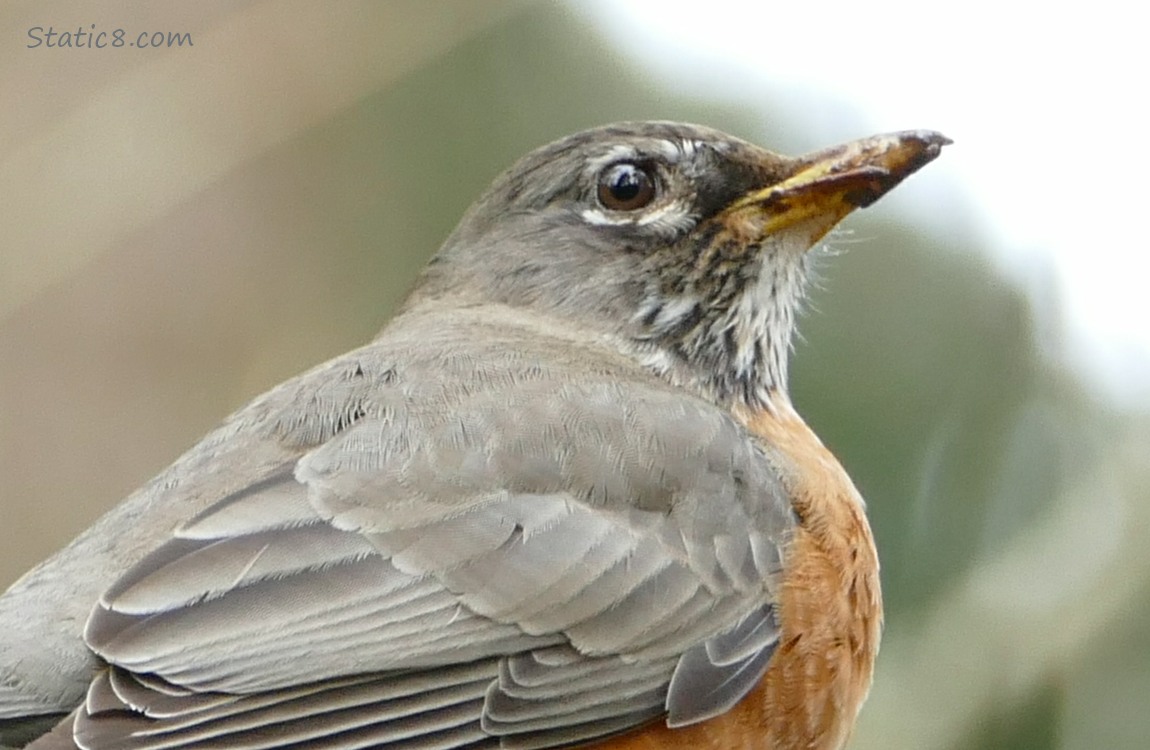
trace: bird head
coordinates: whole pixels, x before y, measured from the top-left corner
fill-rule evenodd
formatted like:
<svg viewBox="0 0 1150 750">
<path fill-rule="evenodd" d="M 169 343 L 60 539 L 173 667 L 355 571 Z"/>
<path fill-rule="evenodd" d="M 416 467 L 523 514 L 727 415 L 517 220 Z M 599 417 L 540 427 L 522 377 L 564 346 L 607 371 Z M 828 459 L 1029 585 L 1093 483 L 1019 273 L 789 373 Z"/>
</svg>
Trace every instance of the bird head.
<svg viewBox="0 0 1150 750">
<path fill-rule="evenodd" d="M 425 272 L 412 298 L 450 299 L 462 305 L 497 304 L 532 310 L 611 344 L 661 376 L 718 402 L 762 405 L 786 390 L 787 360 L 810 265 L 809 252 L 850 211 L 869 205 L 934 157 L 949 140 L 931 131 L 909 131 L 871 137 L 799 157 L 785 157 L 707 127 L 667 122 L 639 122 L 610 125 L 569 136 L 530 153 L 504 173 L 470 209 Z"/>
</svg>

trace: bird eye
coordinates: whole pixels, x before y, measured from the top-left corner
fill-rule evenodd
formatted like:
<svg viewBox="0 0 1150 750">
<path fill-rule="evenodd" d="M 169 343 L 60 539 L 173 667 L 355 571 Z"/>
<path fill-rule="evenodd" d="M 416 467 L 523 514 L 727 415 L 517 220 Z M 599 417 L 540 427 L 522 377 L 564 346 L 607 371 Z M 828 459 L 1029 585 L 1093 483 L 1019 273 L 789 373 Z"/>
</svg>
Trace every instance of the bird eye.
<svg viewBox="0 0 1150 750">
<path fill-rule="evenodd" d="M 607 209 L 618 211 L 634 211 L 645 207 L 653 201 L 656 195 L 656 180 L 648 168 L 629 162 L 622 162 L 610 166 L 601 173 L 598 181 L 597 196 L 600 203 Z"/>
</svg>

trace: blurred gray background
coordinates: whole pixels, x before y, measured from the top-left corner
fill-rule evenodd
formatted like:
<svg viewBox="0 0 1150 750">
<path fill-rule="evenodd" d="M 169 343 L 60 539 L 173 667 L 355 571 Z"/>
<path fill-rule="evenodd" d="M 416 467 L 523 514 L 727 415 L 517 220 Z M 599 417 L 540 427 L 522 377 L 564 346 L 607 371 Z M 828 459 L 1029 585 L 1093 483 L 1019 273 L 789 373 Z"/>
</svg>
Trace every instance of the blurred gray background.
<svg viewBox="0 0 1150 750">
<path fill-rule="evenodd" d="M 707 90 L 708 76 L 731 77 L 729 68 L 692 67 L 690 86 L 647 68 L 633 46 L 652 42 L 605 23 L 606 6 L 539 2 L 107 2 L 5 2 L 0 7 L 0 545 L 0 584 L 6 586 L 167 464 L 234 408 L 288 376 L 371 338 L 467 205 L 499 170 L 536 145 L 584 127 L 627 118 L 679 119 L 705 123 L 792 154 L 870 133 L 875 117 L 830 95 L 787 87 L 784 60 L 776 86 L 748 83 L 742 96 Z M 944 121 L 911 121 L 882 128 L 934 127 L 957 138 L 939 161 L 831 237 L 792 369 L 793 399 L 866 495 L 881 554 L 888 618 L 876 682 L 852 748 L 1146 748 L 1150 733 L 1150 544 L 1150 426 L 1144 401 L 1113 398 L 1062 350 L 1066 314 L 1052 262 L 1039 251 L 1023 266 L 1001 259 L 1002 242 L 977 208 L 978 189 L 945 164 L 975 157 Z M 192 33 L 194 48 L 156 50 L 28 49 L 28 28 L 89 26 Z M 1027 178 L 1076 182 L 1071 169 Z M 896 75 L 862 65 L 848 75 Z M 1078 195 L 1065 210 L 1092 211 Z"/>
</svg>

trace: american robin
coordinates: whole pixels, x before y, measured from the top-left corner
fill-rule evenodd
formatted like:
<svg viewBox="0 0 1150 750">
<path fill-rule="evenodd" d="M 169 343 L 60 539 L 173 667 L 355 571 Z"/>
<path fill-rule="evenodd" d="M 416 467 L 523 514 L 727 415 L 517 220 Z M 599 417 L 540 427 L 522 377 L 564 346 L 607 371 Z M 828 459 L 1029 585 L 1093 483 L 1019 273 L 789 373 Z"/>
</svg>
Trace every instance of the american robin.
<svg viewBox="0 0 1150 750">
<path fill-rule="evenodd" d="M 532 152 L 495 181 L 433 258 L 399 313 L 371 343 L 288 381 L 256 399 L 60 552 L 23 577 L 0 600 L 0 736 L 7 744 L 48 730 L 32 748 L 200 748 L 838 748 L 844 745 L 870 684 L 882 619 L 877 557 L 860 497 L 842 468 L 791 407 L 786 364 L 811 248 L 852 209 L 870 204 L 937 155 L 947 139 L 926 130 L 876 136 L 797 158 L 779 156 L 709 128 L 646 121 L 606 126 L 568 137 Z"/>
</svg>

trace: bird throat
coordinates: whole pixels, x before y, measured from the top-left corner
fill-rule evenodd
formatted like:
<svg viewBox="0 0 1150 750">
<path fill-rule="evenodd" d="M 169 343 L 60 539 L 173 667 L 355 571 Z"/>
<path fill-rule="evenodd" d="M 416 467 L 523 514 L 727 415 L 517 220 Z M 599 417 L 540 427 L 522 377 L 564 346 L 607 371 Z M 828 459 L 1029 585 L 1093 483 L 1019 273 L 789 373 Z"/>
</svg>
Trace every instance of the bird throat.
<svg viewBox="0 0 1150 750">
<path fill-rule="evenodd" d="M 772 399 L 787 398 L 788 361 L 798 313 L 805 295 L 809 262 L 806 251 L 777 245 L 755 248 L 754 258 L 692 285 L 673 297 L 651 292 L 636 317 L 642 326 L 637 354 L 648 369 L 677 385 L 697 392 L 709 401 L 729 405 L 741 404 L 756 409 L 770 407 Z"/>
</svg>

